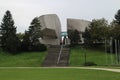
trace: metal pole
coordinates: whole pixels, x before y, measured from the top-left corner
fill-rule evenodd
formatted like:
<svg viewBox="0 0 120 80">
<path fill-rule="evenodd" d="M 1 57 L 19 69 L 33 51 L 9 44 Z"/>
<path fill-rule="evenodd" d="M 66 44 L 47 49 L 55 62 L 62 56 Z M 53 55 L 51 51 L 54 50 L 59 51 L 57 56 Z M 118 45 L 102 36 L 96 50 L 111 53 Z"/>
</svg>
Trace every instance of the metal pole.
<svg viewBox="0 0 120 80">
<path fill-rule="evenodd" d="M 119 47 L 120 49 L 119 41 L 118 39 L 118 65 L 120 62 L 120 50 Z"/>
<path fill-rule="evenodd" d="M 86 61 L 87 57 L 86 59 L 86 53 L 83 47 L 82 50 L 84 54 L 84 63 L 86 66 L 87 59 Z"/>
<path fill-rule="evenodd" d="M 86 52 L 84 50 L 85 56 L 85 66 L 87 61 L 86 58 Z"/>
<path fill-rule="evenodd" d="M 63 45 L 61 45 L 61 47 L 58 58 L 57 63 L 58 64 L 59 64 L 62 52 L 63 48 Z"/>
<path fill-rule="evenodd" d="M 107 61 L 108 58 L 107 49 L 106 38 L 105 40 L 105 48 L 106 60 L 106 66 L 108 63 L 108 59 Z"/>
<path fill-rule="evenodd" d="M 116 65 L 118 63 L 117 58 L 117 40 L 115 38 L 115 50 L 116 58 L 115 56 L 116 60 Z"/>
<path fill-rule="evenodd" d="M 112 36 L 110 42 L 110 47 L 111 59 L 111 64 L 113 64 L 113 47 L 112 43 L 113 45 L 112 40 Z"/>
</svg>

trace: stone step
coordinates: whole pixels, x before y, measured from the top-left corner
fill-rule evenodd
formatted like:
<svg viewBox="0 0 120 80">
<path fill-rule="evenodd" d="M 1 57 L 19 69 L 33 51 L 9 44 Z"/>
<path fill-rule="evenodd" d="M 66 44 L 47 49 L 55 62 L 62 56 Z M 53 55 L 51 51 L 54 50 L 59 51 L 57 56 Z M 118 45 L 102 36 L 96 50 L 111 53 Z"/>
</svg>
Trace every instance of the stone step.
<svg viewBox="0 0 120 80">
<path fill-rule="evenodd" d="M 55 66 L 68 66 L 69 56 L 69 49 L 70 51 L 69 47 L 63 47 L 62 52 L 60 58 L 59 64 L 57 64 L 58 58 L 60 52 L 61 46 L 56 46 L 58 45 L 54 46 L 50 46 L 48 49 L 48 54 L 45 59 L 42 66 L 48 67 Z"/>
</svg>

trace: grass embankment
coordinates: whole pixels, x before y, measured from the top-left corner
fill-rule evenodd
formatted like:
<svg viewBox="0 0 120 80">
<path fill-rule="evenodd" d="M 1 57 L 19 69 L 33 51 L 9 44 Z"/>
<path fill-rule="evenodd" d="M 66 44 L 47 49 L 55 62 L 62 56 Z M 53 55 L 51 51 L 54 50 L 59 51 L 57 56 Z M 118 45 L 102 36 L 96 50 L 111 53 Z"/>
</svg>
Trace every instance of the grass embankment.
<svg viewBox="0 0 120 80">
<path fill-rule="evenodd" d="M 18 68 L 7 68 L 3 69 L 3 68 L 1 69 L 0 67 L 0 80 L 107 80 L 105 79 L 112 80 L 119 80 L 120 77 L 120 73 L 110 72 L 106 71 L 92 70 L 86 70 L 78 69 L 68 68 L 70 69 L 62 68 L 20 68 L 22 69 Z"/>
<path fill-rule="evenodd" d="M 70 66 L 83 66 L 83 65 L 85 62 L 85 52 L 86 54 L 86 62 L 93 62 L 98 65 L 101 66 L 99 65 L 103 65 L 110 64 L 108 65 L 114 64 L 115 60 L 115 55 L 111 54 L 107 55 L 107 56 L 106 58 L 106 53 L 104 51 L 92 49 L 77 47 L 73 48 L 71 48 L 70 55 L 70 61 L 69 59 Z"/>
<path fill-rule="evenodd" d="M 41 66 L 42 63 L 45 57 L 47 52 L 24 52 L 16 55 L 12 55 L 8 53 L 4 52 L 0 50 L 0 67 L 36 67 Z"/>
</svg>

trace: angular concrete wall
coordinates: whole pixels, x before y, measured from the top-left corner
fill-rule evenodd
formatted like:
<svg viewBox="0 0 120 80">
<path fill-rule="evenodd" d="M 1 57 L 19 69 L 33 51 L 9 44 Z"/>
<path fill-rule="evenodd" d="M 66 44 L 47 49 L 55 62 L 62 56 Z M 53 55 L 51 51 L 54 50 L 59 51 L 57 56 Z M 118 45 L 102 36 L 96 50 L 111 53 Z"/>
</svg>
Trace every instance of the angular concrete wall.
<svg viewBox="0 0 120 80">
<path fill-rule="evenodd" d="M 75 29 L 79 31 L 80 32 L 84 32 L 87 26 L 88 27 L 90 25 L 90 21 L 78 19 L 67 19 L 67 30 L 75 30 Z M 82 38 L 82 34 L 80 34 L 81 39 L 82 43 L 84 43 L 84 39 Z"/>
<path fill-rule="evenodd" d="M 47 44 L 54 45 L 60 45 L 61 35 L 60 36 L 61 30 L 61 24 L 59 19 L 57 15 L 55 14 L 50 14 L 46 15 L 43 15 L 39 17 L 39 20 L 41 24 L 42 27 L 41 30 L 42 28 L 43 38 L 40 39 L 40 42 L 47 45 Z"/>
<path fill-rule="evenodd" d="M 75 30 L 75 29 L 81 32 L 84 32 L 86 27 L 88 27 L 90 23 L 90 21 L 78 19 L 67 19 L 67 29 L 69 30 L 70 29 Z"/>
</svg>

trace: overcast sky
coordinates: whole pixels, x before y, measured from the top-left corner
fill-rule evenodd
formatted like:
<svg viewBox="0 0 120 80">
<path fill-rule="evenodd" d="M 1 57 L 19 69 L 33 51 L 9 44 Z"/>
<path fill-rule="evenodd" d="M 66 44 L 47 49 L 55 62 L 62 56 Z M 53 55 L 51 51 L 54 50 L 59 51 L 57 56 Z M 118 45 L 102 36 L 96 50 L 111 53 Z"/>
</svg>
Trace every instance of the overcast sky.
<svg viewBox="0 0 120 80">
<path fill-rule="evenodd" d="M 0 0 L 0 21 L 1 23 L 4 13 L 5 15 L 6 10 L 10 10 L 12 14 L 14 21 L 15 19 L 15 24 L 17 27 L 17 31 L 19 32 L 23 32 L 29 28 L 27 27 L 31 24 L 30 23 L 34 17 L 43 15 L 44 14 L 57 14 L 59 17 L 61 21 L 62 29 L 63 30 L 65 31 L 66 29 L 66 18 L 70 18 L 81 19 L 89 20 L 90 21 L 95 18 L 96 19 L 103 18 L 103 17 L 107 19 L 109 22 L 113 20 L 114 18 L 114 16 L 118 9 L 120 9 L 120 0 Z"/>
</svg>

